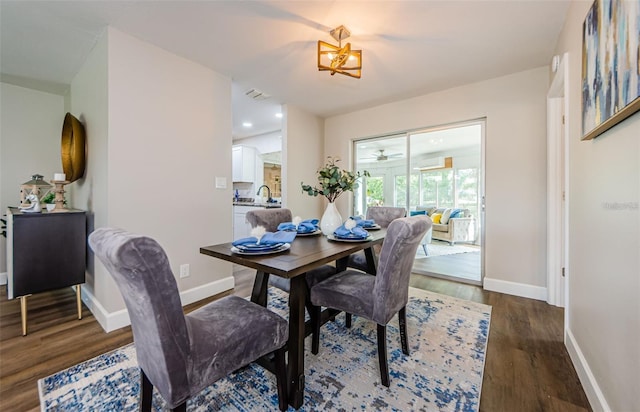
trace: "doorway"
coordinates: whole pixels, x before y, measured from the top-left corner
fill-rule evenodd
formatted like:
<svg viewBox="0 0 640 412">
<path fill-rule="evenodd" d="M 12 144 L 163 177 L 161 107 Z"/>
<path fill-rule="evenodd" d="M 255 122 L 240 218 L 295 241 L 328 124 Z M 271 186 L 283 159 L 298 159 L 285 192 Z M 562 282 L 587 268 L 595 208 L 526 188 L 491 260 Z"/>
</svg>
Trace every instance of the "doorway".
<svg viewBox="0 0 640 412">
<path fill-rule="evenodd" d="M 413 272 L 438 277 L 448 278 L 472 284 L 481 284 L 483 275 L 484 169 L 483 151 L 485 123 L 485 119 L 405 132 L 392 135 L 354 140 L 354 162 L 356 170 L 367 170 L 371 176 L 363 181 L 359 189 L 354 192 L 354 215 L 365 215 L 368 207 L 381 205 L 407 208 L 408 215 L 428 214 L 434 222 L 431 238 L 425 240 L 416 254 Z"/>
</svg>

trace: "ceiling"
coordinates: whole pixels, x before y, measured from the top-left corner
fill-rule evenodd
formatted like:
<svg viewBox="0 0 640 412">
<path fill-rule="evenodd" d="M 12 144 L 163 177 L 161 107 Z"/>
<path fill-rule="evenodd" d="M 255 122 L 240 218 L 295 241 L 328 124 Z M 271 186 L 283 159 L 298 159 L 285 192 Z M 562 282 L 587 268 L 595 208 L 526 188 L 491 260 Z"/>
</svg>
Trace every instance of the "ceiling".
<svg viewBox="0 0 640 412">
<path fill-rule="evenodd" d="M 52 92 L 63 93 L 108 25 L 224 74 L 233 80 L 233 127 L 235 137 L 253 136 L 280 129 L 280 119 L 274 118 L 281 104 L 290 104 L 324 117 L 403 99 L 549 64 L 569 5 L 569 0 L 451 1 L 164 1 L 2 1 L 0 5 L 0 69 L 2 81 Z M 328 31 L 342 24 L 350 30 L 352 47 L 363 51 L 363 69 L 361 80 L 317 71 L 316 64 L 317 40 L 335 43 Z M 262 101 L 251 101 L 243 93 L 254 88 L 272 96 Z M 242 121 L 252 121 L 253 128 L 242 128 Z"/>
</svg>

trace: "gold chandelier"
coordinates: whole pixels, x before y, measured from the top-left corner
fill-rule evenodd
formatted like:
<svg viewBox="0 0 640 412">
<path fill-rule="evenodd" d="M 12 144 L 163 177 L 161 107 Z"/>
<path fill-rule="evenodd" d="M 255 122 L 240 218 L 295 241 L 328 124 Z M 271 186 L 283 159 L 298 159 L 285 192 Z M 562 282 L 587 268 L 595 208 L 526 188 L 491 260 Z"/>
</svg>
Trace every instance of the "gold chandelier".
<svg viewBox="0 0 640 412">
<path fill-rule="evenodd" d="M 318 71 L 330 71 L 331 76 L 337 73 L 356 78 L 361 78 L 362 58 L 362 50 L 351 50 L 351 43 L 346 43 L 343 48 L 342 41 L 350 36 L 349 30 L 342 25 L 330 31 L 332 37 L 339 42 L 338 46 L 333 45 L 322 41 L 318 41 Z"/>
</svg>

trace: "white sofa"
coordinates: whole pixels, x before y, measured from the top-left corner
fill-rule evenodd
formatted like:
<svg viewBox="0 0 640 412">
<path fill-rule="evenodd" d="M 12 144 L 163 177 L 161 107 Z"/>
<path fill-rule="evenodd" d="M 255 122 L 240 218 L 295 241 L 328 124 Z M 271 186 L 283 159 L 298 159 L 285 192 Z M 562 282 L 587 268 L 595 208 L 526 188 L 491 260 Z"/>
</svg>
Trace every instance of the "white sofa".
<svg viewBox="0 0 640 412">
<path fill-rule="evenodd" d="M 462 209 L 450 208 L 448 214 L 452 214 L 455 210 L 459 210 L 458 214 L 453 218 L 447 218 L 445 223 L 433 223 L 430 239 L 427 239 L 429 233 L 421 243 L 426 250 L 426 243 L 430 243 L 431 238 L 448 242 L 452 245 L 457 242 L 475 242 L 476 238 L 476 219 L 470 213 L 468 209 Z M 447 216 L 447 208 L 441 208 L 418 206 L 413 214 L 423 211 L 434 220 L 435 214 L 440 214 L 441 218 Z"/>
</svg>

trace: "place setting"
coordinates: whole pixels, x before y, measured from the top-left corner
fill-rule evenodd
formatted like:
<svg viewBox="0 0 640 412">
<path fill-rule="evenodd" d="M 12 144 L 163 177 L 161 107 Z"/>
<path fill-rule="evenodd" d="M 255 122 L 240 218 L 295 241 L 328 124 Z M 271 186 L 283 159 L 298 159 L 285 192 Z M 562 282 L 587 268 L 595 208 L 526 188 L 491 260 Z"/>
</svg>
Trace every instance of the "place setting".
<svg viewBox="0 0 640 412">
<path fill-rule="evenodd" d="M 356 220 L 350 217 L 348 220 L 336 229 L 333 233 L 328 235 L 327 238 L 332 241 L 351 242 L 362 242 L 371 240 L 371 236 L 368 231 L 363 228 L 364 227 L 359 226 Z"/>
<path fill-rule="evenodd" d="M 300 216 L 295 216 L 292 220 L 292 222 L 284 222 L 279 224 L 277 228 L 279 232 L 280 231 L 295 232 L 299 236 L 315 236 L 321 234 L 322 232 L 319 227 L 319 219 L 309 219 L 303 220 Z"/>
<path fill-rule="evenodd" d="M 256 228 L 252 229 L 250 237 L 243 238 L 232 242 L 231 252 L 236 254 L 245 255 L 262 255 L 278 253 L 289 249 L 297 234 L 296 232 L 279 230 L 276 232 L 266 232 L 265 228 L 261 226 L 257 226 Z"/>
<path fill-rule="evenodd" d="M 367 231 L 374 230 L 380 230 L 381 226 L 375 223 L 376 222 L 372 219 L 366 219 L 361 216 L 353 216 L 349 218 L 355 221 L 357 226 L 367 230 Z"/>
</svg>

